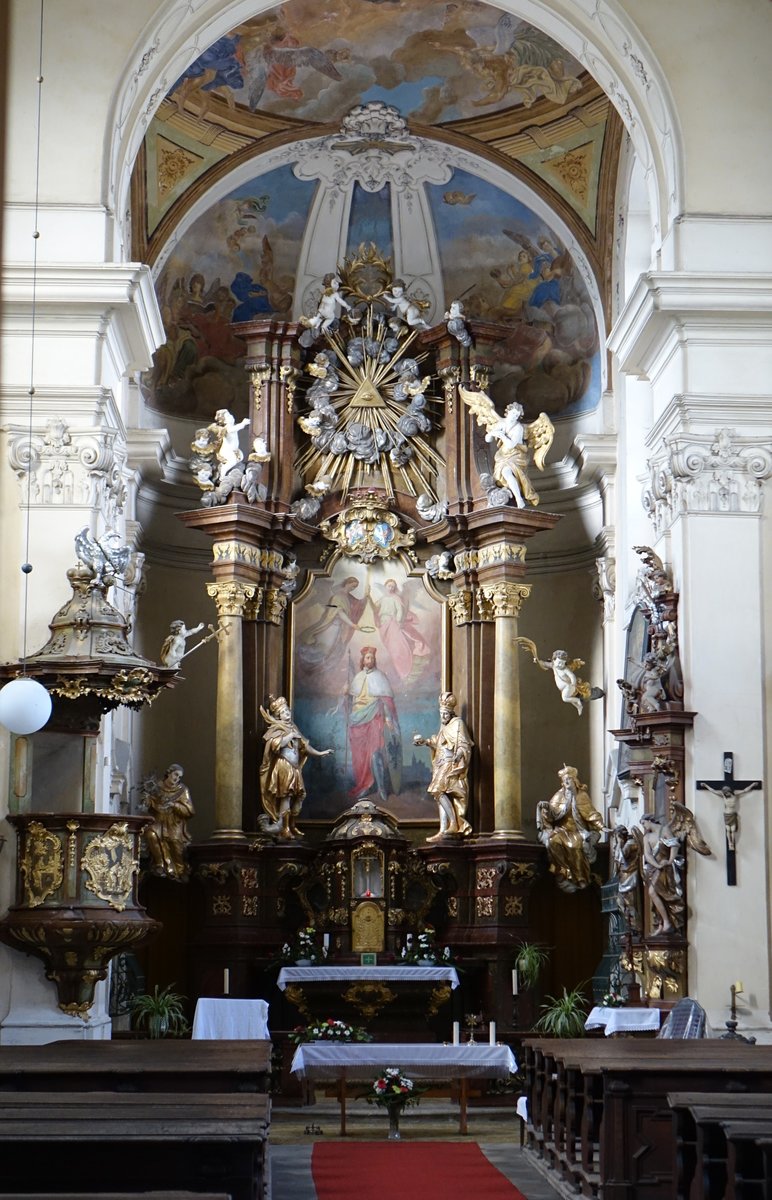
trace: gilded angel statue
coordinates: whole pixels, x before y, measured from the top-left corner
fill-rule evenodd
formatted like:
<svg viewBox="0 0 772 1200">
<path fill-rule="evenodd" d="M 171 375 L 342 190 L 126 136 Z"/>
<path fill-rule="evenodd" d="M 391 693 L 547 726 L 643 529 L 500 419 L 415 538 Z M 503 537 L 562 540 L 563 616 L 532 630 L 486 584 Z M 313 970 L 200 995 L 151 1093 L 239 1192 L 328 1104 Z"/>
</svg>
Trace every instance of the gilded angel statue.
<svg viewBox="0 0 772 1200">
<path fill-rule="evenodd" d="M 477 421 L 486 431 L 485 440 L 498 442 L 493 465 L 493 476 L 497 483 L 509 492 L 518 507 L 525 508 L 527 504 L 538 505 L 539 499 L 528 478 L 527 469 L 530 453 L 537 468 L 543 471 L 545 459 L 554 439 L 554 426 L 544 411 L 532 423 L 523 423 L 523 405 L 515 401 L 508 406 L 503 417 L 498 414 L 490 397 L 480 388 L 459 383 L 459 391 L 463 400 L 472 411 Z"/>
<path fill-rule="evenodd" d="M 602 689 L 592 686 L 578 676 L 576 672 L 584 665 L 584 659 L 569 659 L 567 651 L 560 649 L 554 651 L 548 660 L 540 660 L 535 643 L 530 639 L 523 637 L 517 637 L 514 642 L 531 653 L 534 663 L 544 670 L 551 670 L 562 700 L 574 706 L 579 714 L 582 714 L 585 702 L 602 697 L 604 693 Z"/>
</svg>

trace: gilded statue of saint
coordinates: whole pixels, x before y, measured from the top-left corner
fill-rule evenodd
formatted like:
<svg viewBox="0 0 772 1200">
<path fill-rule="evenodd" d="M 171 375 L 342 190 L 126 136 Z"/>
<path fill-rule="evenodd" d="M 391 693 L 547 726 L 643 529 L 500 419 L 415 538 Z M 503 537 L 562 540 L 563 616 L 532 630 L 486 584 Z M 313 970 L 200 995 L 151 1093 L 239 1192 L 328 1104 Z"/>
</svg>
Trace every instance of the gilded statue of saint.
<svg viewBox="0 0 772 1200">
<path fill-rule="evenodd" d="M 179 881 L 186 879 L 189 874 L 189 866 L 185 859 L 185 848 L 191 840 L 187 830 L 187 820 L 195 815 L 188 787 L 182 782 L 183 770 L 179 764 L 174 763 L 167 768 L 160 782 L 154 776 L 144 781 L 141 786 L 145 807 L 154 820 L 144 831 L 144 839 L 150 855 L 153 873 L 166 876 Z"/>
<path fill-rule="evenodd" d="M 468 835 L 473 830 L 466 818 L 468 799 L 468 773 L 473 743 L 464 721 L 455 712 L 457 700 L 453 693 L 445 692 L 439 697 L 440 729 L 428 739 L 414 733 L 413 744 L 428 746 L 432 753 L 432 777 L 427 791 L 437 799 L 439 811 L 440 827 L 436 834 L 427 838 L 428 842 L 436 841 L 449 834 Z"/>
<path fill-rule="evenodd" d="M 536 820 L 539 839 L 546 848 L 551 871 L 556 877 L 558 886 L 564 891 L 573 892 L 588 887 L 592 880 L 591 866 L 597 855 L 597 844 L 604 829 L 602 816 L 594 807 L 586 786 L 579 781 L 577 768 L 565 765 L 557 774 L 562 784 L 549 800 L 538 802 Z"/>
<path fill-rule="evenodd" d="M 303 766 L 309 756 L 324 757 L 332 753 L 332 749 L 316 750 L 294 724 L 289 704 L 285 698 L 270 696 L 267 710 L 261 707 L 260 711 L 268 726 L 264 735 L 264 750 L 260 773 L 261 797 L 265 812 L 259 820 L 260 828 L 265 832 L 283 839 L 295 839 L 303 836 L 296 825 L 306 793 L 302 775 Z"/>
</svg>

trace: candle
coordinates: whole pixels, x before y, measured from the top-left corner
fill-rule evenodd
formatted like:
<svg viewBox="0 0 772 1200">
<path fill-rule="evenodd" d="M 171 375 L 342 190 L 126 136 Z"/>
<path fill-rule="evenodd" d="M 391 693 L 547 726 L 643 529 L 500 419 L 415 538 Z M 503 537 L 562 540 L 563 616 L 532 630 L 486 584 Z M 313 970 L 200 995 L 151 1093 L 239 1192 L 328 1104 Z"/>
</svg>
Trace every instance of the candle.
<svg viewBox="0 0 772 1200">
<path fill-rule="evenodd" d="M 330 939 L 329 933 L 323 933 L 323 947 L 326 952 L 329 949 Z"/>
<path fill-rule="evenodd" d="M 513 996 L 517 996 L 519 993 L 519 987 L 518 972 L 516 967 L 512 971 L 512 992 Z"/>
<path fill-rule="evenodd" d="M 412 947 L 413 937 L 412 933 L 408 933 L 406 936 L 406 944 L 408 949 Z"/>
<path fill-rule="evenodd" d="M 223 995 L 229 995 L 229 987 L 230 975 L 229 968 L 225 968 L 223 972 Z"/>
<path fill-rule="evenodd" d="M 491 1020 L 489 1023 L 489 1045 L 496 1045 L 496 1022 Z"/>
<path fill-rule="evenodd" d="M 733 986 L 735 993 L 739 994 L 743 992 L 743 983 L 740 981 L 736 981 Z"/>
<path fill-rule="evenodd" d="M 452 1039 L 454 1047 L 460 1045 L 460 1024 L 458 1021 L 454 1021 L 452 1027 Z"/>
</svg>

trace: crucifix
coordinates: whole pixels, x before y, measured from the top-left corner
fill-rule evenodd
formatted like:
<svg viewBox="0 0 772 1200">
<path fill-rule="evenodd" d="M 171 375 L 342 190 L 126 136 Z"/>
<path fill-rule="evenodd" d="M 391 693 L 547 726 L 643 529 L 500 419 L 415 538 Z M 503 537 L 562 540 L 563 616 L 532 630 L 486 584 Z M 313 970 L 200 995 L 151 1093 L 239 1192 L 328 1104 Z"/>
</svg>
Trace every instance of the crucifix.
<svg viewBox="0 0 772 1200">
<path fill-rule="evenodd" d="M 727 885 L 736 886 L 736 838 L 739 827 L 739 817 L 738 804 L 740 797 L 752 791 L 761 789 L 763 785 L 761 780 L 749 781 L 735 780 L 734 775 L 734 760 L 732 752 L 725 752 L 723 756 L 724 780 L 698 780 L 695 787 L 699 790 L 706 790 L 722 799 L 724 807 L 724 817 L 726 844 Z"/>
</svg>

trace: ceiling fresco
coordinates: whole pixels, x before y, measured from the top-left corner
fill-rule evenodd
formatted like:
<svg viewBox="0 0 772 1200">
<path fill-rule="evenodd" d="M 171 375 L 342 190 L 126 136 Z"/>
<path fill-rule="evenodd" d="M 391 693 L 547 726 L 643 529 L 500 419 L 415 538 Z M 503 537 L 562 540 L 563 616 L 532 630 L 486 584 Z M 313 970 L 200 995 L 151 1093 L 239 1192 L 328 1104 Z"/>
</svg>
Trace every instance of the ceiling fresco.
<svg viewBox="0 0 772 1200">
<path fill-rule="evenodd" d="M 439 265 L 433 282 L 436 320 L 452 298 L 462 295 L 467 315 L 506 323 L 512 330 L 502 343 L 499 388 L 555 416 L 570 416 L 596 406 L 601 392 L 598 308 L 587 291 L 590 273 L 601 304 L 607 305 L 611 202 L 622 128 L 598 85 L 569 54 L 543 32 L 485 3 L 396 0 L 337 0 L 323 7 L 306 0 L 293 0 L 235 27 L 202 52 L 175 81 L 151 123 L 135 168 L 133 194 L 134 254 L 156 264 L 156 287 L 168 338 L 141 384 L 146 403 L 162 414 L 197 421 L 223 406 L 244 413 L 248 401 L 242 344 L 230 324 L 269 315 L 292 320 L 315 309 L 315 277 L 301 253 L 309 221 L 328 194 L 302 157 L 341 127 L 358 105 L 387 104 L 439 161 L 448 147 L 444 181 L 420 181 L 425 239 Z M 331 245 L 346 253 L 372 241 L 384 255 L 405 263 L 395 179 L 342 185 L 348 226 Z M 499 187 L 501 170 L 518 185 Z M 334 248 L 324 270 L 336 268 Z M 395 151 L 382 141 L 383 155 Z"/>
</svg>

